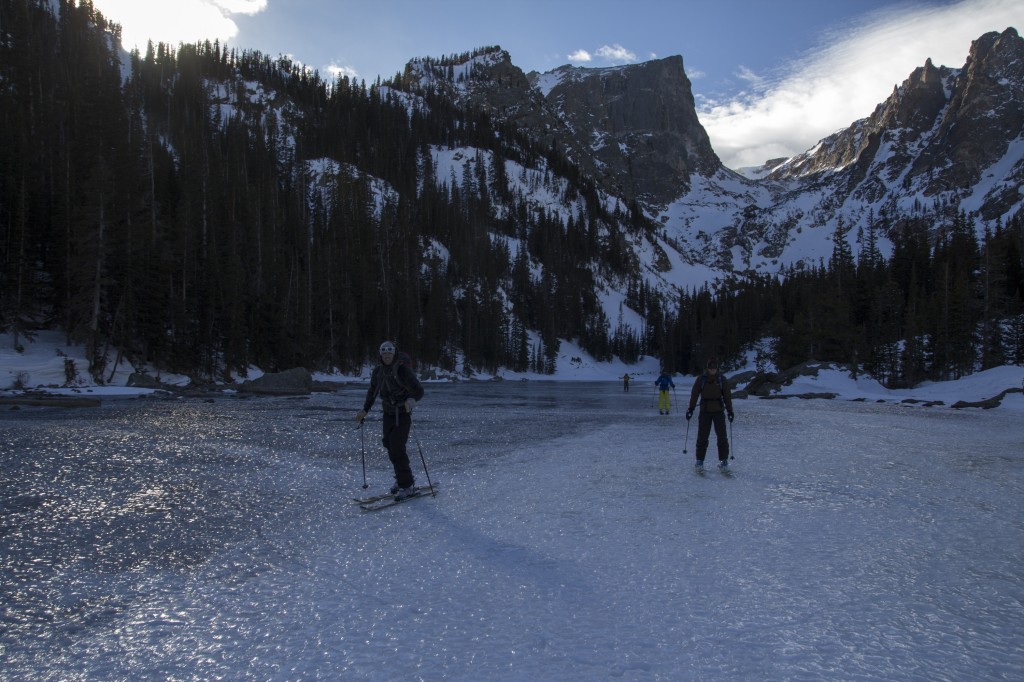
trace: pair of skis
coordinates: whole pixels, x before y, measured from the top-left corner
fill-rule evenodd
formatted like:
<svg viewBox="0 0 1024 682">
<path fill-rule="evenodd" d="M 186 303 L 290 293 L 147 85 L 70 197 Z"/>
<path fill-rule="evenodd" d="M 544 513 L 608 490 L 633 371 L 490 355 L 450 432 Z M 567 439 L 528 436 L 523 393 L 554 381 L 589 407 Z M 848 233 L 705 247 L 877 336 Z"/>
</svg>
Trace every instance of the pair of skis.
<svg viewBox="0 0 1024 682">
<path fill-rule="evenodd" d="M 733 473 L 730 467 L 715 467 L 721 475 L 728 478 L 732 477 Z M 698 476 L 703 477 L 707 475 L 707 469 L 702 466 L 700 467 L 695 467 L 695 472 Z"/>
<path fill-rule="evenodd" d="M 390 492 L 373 496 L 362 498 L 352 498 L 353 502 L 359 505 L 362 511 L 375 511 L 394 506 L 419 497 L 432 496 L 436 495 L 436 489 L 430 486 L 416 486 L 412 495 L 406 497 L 401 499 L 396 499 L 394 494 Z"/>
</svg>

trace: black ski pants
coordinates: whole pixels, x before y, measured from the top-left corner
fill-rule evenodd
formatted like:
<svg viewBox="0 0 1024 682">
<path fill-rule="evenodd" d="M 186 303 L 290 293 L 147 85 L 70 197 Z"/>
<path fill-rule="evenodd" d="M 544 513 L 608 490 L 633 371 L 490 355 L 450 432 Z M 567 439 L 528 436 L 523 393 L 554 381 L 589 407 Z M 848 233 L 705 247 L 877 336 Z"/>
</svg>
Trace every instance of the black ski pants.
<svg viewBox="0 0 1024 682">
<path fill-rule="evenodd" d="M 383 419 L 383 436 L 382 443 L 387 450 L 389 458 L 393 466 L 397 486 L 403 488 L 414 486 L 414 477 L 410 465 L 407 449 L 407 444 L 412 424 L 409 412 L 398 412 L 393 414 L 385 413 Z"/>
<path fill-rule="evenodd" d="M 713 424 L 715 430 L 717 441 L 718 457 L 721 462 L 729 459 L 729 446 L 726 428 L 726 413 L 722 411 L 711 412 L 701 409 L 698 416 L 698 426 L 696 446 L 696 458 L 699 462 L 704 460 L 708 448 L 711 428 Z"/>
</svg>

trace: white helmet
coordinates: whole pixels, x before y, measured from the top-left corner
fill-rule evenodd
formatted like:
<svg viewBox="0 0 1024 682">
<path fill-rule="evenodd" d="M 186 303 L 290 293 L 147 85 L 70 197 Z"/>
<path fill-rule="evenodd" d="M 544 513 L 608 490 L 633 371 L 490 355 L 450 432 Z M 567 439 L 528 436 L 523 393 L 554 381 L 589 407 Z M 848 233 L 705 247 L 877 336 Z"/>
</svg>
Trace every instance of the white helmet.
<svg viewBox="0 0 1024 682">
<path fill-rule="evenodd" d="M 383 341 L 379 348 L 379 353 L 382 354 L 388 353 L 393 354 L 396 352 L 395 344 L 390 341 Z"/>
</svg>

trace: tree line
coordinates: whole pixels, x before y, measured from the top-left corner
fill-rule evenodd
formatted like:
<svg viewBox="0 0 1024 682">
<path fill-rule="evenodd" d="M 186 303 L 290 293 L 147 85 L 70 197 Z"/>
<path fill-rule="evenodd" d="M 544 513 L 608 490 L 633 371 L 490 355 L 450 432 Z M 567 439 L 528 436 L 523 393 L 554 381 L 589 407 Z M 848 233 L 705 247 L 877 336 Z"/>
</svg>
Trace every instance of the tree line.
<svg viewBox="0 0 1024 682">
<path fill-rule="evenodd" d="M 800 268 L 790 266 L 778 275 L 745 277 L 728 283 L 716 293 L 706 287 L 683 294 L 677 311 L 662 311 L 658 298 L 646 295 L 643 285 L 634 290 L 631 303 L 661 322 L 649 335 L 652 345 L 666 350 L 673 368 L 696 374 L 708 356 L 715 355 L 735 362 L 753 352 L 761 364 L 787 368 L 812 359 L 849 365 L 852 373 L 864 372 L 891 388 L 912 387 L 926 380 L 945 381 L 1006 364 L 1024 365 L 1024 211 L 1005 223 L 979 226 L 973 216 L 919 211 L 917 215 L 892 219 L 870 217 L 868 229 L 853 236 L 840 220 L 833 234 L 833 251 L 828 261 Z M 879 244 L 882 237 L 891 243 L 891 256 L 883 258 Z M 637 353 L 644 352 L 644 339 L 634 339 L 630 349 Z"/>
<path fill-rule="evenodd" d="M 403 77 L 371 84 L 343 77 L 331 82 L 289 60 L 211 44 L 150 46 L 121 65 L 117 32 L 88 1 L 60 0 L 57 16 L 41 0 L 0 0 L 0 264 L 0 326 L 21 343 L 39 328 L 61 328 L 71 343 L 84 343 L 93 377 L 105 381 L 110 357 L 206 379 L 231 379 L 254 365 L 270 371 L 296 366 L 349 371 L 362 366 L 382 338 L 393 338 L 425 364 L 451 371 L 555 370 L 560 339 L 572 339 L 599 360 L 657 355 L 671 370 L 693 371 L 708 353 L 734 359 L 766 336 L 775 340 L 766 351 L 781 366 L 812 357 L 858 363 L 894 384 L 962 372 L 1000 360 L 1020 362 L 1020 218 L 977 241 L 969 215 L 937 228 L 935 215 L 876 225 L 896 245 L 891 259 L 851 257 L 839 247 L 829 264 L 678 294 L 651 286 L 629 245 L 655 229 L 635 207 L 612 207 L 571 160 L 478 111 L 462 110 L 433 88 L 409 98 Z M 645 321 L 641 331 L 608 317 L 597 291 L 603 282 L 619 282 Z M 440 149 L 470 149 L 474 157 L 445 177 L 434 161 Z M 530 195 L 558 196 L 558 207 L 539 206 Z M 974 342 L 974 363 L 962 347 Z"/>
</svg>

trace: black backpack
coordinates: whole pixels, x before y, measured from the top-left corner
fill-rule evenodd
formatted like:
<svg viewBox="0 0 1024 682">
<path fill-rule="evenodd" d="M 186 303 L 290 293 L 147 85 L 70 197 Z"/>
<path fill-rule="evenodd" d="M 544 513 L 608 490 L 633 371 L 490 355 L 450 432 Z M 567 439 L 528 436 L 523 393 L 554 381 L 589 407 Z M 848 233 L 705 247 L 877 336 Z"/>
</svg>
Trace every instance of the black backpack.
<svg viewBox="0 0 1024 682">
<path fill-rule="evenodd" d="M 721 372 L 720 371 L 717 375 L 718 384 L 724 396 L 724 384 Z M 702 378 L 701 387 L 702 392 L 707 382 L 708 377 L 707 373 L 704 373 L 701 378 Z"/>
<path fill-rule="evenodd" d="M 720 399 L 722 403 L 723 408 L 727 408 L 724 397 L 724 379 L 720 368 L 716 375 L 720 390 L 721 395 Z M 701 400 L 703 401 L 702 393 L 708 378 L 706 371 L 701 378 L 701 386 L 700 390 Z"/>
<path fill-rule="evenodd" d="M 414 372 L 416 368 L 416 364 L 415 360 L 411 355 L 404 351 L 399 351 L 396 358 L 397 364 L 405 366 Z"/>
</svg>

